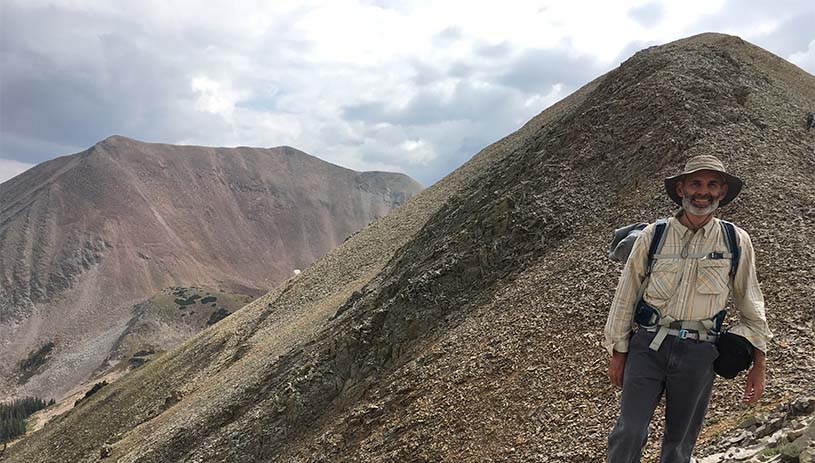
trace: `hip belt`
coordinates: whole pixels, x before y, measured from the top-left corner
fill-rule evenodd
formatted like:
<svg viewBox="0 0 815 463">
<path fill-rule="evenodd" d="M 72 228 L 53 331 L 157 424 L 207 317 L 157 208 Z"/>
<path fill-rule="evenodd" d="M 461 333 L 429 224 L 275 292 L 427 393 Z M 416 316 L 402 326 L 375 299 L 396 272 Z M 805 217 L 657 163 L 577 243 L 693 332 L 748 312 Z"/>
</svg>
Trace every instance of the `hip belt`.
<svg viewBox="0 0 815 463">
<path fill-rule="evenodd" d="M 676 323 L 677 328 L 671 328 L 664 326 L 657 326 L 645 328 L 646 331 L 651 332 L 664 332 L 665 336 L 670 335 L 675 336 L 681 339 L 693 339 L 708 342 L 717 342 L 718 338 L 718 334 L 714 332 L 713 333 L 705 331 L 701 333 L 698 329 L 681 328 L 683 322 L 674 322 L 669 326 L 674 326 Z"/>
<path fill-rule="evenodd" d="M 722 311 L 710 319 L 696 320 L 677 320 L 668 315 L 663 316 L 658 310 L 641 299 L 636 310 L 635 320 L 640 327 L 648 331 L 657 333 L 649 348 L 656 351 L 668 335 L 673 335 L 680 339 L 695 339 L 700 341 L 716 343 L 724 316 L 726 312 Z"/>
</svg>

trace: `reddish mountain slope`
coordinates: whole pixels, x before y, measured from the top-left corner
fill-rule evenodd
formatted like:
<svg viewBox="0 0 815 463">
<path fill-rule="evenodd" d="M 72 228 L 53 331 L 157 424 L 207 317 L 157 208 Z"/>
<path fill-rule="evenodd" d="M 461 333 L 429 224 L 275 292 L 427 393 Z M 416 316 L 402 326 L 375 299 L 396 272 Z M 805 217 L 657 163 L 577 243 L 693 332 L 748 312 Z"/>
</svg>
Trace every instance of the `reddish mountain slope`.
<svg viewBox="0 0 815 463">
<path fill-rule="evenodd" d="M 82 380 L 98 364 L 129 318 L 128 307 L 170 286 L 206 285 L 240 294 L 258 296 L 305 267 L 360 228 L 386 214 L 422 189 L 420 185 L 405 175 L 379 172 L 358 172 L 332 165 L 292 148 L 214 148 L 143 143 L 115 135 L 84 152 L 46 162 L 0 185 L 0 348 L 2 352 L 0 397 L 17 391 L 53 397 Z M 50 341 L 54 343 L 49 366 L 23 384 L 18 384 L 18 362 Z"/>
</svg>

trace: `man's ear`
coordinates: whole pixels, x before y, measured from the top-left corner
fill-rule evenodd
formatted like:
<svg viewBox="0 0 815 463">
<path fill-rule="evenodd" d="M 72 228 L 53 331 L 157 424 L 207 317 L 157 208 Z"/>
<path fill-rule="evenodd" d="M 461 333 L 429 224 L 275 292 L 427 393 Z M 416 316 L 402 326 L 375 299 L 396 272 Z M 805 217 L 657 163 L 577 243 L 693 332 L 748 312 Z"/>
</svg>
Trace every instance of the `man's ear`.
<svg viewBox="0 0 815 463">
<path fill-rule="evenodd" d="M 680 198 L 683 198 L 684 197 L 683 188 L 683 182 L 682 180 L 678 180 L 676 184 L 676 192 Z"/>
<path fill-rule="evenodd" d="M 719 199 L 724 199 L 727 195 L 728 190 L 728 186 L 725 182 L 722 187 Z"/>
</svg>

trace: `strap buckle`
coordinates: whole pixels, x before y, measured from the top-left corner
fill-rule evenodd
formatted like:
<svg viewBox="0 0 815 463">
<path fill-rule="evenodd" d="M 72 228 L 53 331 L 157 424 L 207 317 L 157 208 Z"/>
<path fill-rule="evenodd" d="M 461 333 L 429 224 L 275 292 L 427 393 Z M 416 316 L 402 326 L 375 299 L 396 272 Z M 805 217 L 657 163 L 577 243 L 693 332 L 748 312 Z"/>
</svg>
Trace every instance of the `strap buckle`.
<svg viewBox="0 0 815 463">
<path fill-rule="evenodd" d="M 687 339 L 690 333 L 689 334 L 689 330 L 685 329 L 680 329 L 678 333 L 678 337 L 681 339 Z"/>
</svg>

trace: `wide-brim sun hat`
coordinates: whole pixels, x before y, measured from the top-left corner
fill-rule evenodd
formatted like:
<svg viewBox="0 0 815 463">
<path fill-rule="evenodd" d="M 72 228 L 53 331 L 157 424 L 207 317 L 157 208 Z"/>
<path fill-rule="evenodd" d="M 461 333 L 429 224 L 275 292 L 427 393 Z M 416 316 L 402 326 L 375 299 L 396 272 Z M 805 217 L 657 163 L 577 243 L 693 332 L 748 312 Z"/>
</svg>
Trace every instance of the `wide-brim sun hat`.
<svg viewBox="0 0 815 463">
<path fill-rule="evenodd" d="M 710 155 L 699 155 L 688 160 L 682 173 L 665 179 L 665 186 L 668 196 L 678 205 L 682 206 L 682 199 L 676 191 L 676 186 L 678 181 L 682 180 L 684 176 L 700 171 L 705 170 L 715 171 L 723 176 L 728 187 L 727 195 L 718 203 L 720 207 L 727 205 L 738 195 L 742 188 L 743 184 L 742 180 L 735 176 L 726 172 L 723 162 L 714 156 Z"/>
</svg>

